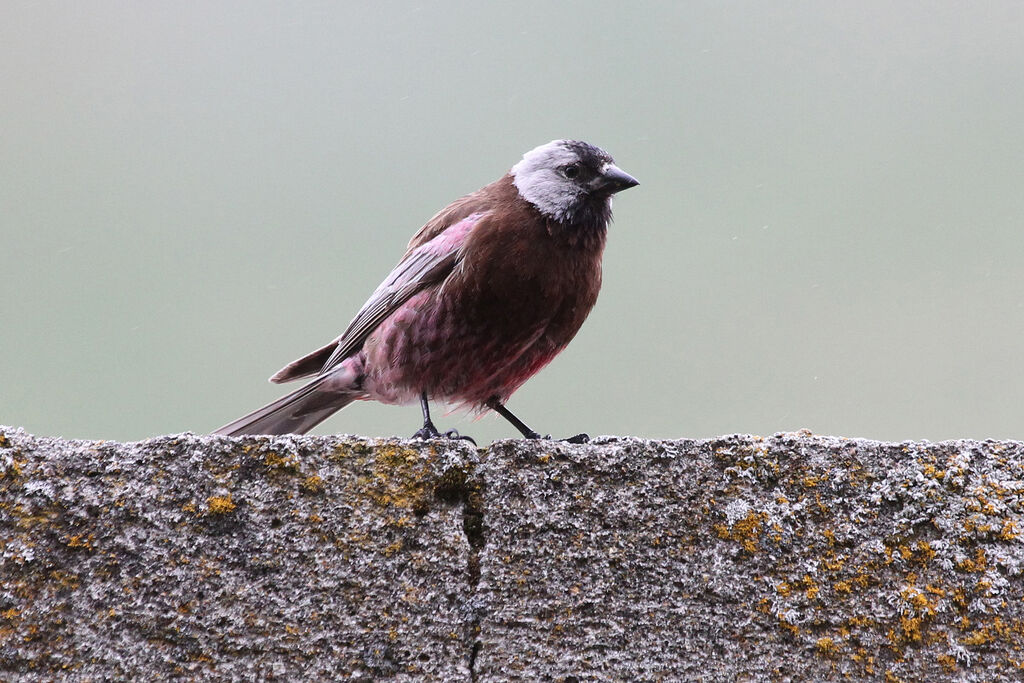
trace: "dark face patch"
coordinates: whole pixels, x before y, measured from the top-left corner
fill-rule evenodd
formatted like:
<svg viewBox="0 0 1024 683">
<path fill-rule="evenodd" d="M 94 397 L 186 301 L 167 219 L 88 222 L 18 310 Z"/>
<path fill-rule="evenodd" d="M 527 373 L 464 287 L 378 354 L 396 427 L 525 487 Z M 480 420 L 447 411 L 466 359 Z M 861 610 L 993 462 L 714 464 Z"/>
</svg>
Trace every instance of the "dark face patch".
<svg viewBox="0 0 1024 683">
<path fill-rule="evenodd" d="M 563 175 L 581 188 L 588 188 L 593 180 L 600 175 L 603 167 L 607 164 L 612 163 L 612 158 L 600 148 L 581 141 L 565 141 L 565 147 L 576 157 L 577 161 L 567 166 L 560 167 L 559 169 Z"/>
<path fill-rule="evenodd" d="M 599 171 L 601 167 L 607 163 L 613 163 L 611 156 L 599 148 L 582 141 L 566 141 L 564 145 L 576 155 L 582 165 L 595 171 Z"/>
</svg>

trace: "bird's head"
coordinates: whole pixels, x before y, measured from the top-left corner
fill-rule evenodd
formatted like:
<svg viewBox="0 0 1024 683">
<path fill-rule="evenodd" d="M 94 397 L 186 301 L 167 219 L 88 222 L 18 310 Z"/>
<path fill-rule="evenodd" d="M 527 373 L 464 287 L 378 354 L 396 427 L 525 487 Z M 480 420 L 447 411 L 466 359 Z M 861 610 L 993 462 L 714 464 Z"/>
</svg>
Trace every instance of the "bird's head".
<svg viewBox="0 0 1024 683">
<path fill-rule="evenodd" d="M 510 171 L 519 194 L 544 215 L 559 221 L 571 222 L 579 216 L 608 211 L 612 194 L 637 185 L 638 181 L 615 165 L 611 156 L 601 149 L 585 142 L 568 140 L 555 140 L 529 151 Z"/>
</svg>

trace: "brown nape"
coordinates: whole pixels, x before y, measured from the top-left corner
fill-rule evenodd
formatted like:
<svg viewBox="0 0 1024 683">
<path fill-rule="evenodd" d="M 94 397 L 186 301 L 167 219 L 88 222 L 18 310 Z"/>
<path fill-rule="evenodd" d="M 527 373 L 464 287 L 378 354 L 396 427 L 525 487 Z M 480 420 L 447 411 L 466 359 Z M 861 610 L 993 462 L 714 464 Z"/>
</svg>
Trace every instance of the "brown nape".
<svg viewBox="0 0 1024 683">
<path fill-rule="evenodd" d="M 513 200 L 519 196 L 511 174 L 505 174 L 502 178 L 472 193 L 459 198 L 433 216 L 410 240 L 404 259 L 415 248 L 429 241 L 454 224 L 474 213 L 493 210 L 497 203 Z"/>
</svg>

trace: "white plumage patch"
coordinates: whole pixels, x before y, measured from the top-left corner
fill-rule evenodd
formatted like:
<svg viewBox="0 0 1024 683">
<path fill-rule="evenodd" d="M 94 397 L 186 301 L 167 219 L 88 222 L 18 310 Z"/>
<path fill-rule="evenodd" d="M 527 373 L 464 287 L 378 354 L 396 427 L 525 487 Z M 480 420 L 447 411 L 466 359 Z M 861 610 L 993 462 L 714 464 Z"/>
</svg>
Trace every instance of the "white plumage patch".
<svg viewBox="0 0 1024 683">
<path fill-rule="evenodd" d="M 566 166 L 580 161 L 577 154 L 567 146 L 565 140 L 555 140 L 527 152 L 519 162 L 512 167 L 511 172 L 515 185 L 521 196 L 533 205 L 542 213 L 558 220 L 570 219 L 584 191 L 578 185 L 564 176 L 561 170 Z"/>
</svg>

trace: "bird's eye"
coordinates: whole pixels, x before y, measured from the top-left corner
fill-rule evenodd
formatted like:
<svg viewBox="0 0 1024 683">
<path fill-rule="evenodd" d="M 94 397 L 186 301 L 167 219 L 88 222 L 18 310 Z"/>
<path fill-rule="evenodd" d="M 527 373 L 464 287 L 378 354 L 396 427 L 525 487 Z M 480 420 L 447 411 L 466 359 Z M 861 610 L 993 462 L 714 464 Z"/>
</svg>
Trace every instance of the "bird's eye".
<svg viewBox="0 0 1024 683">
<path fill-rule="evenodd" d="M 569 179 L 577 178 L 580 172 L 580 169 L 578 165 L 573 164 L 567 166 L 563 168 L 562 172 L 565 177 Z"/>
</svg>

